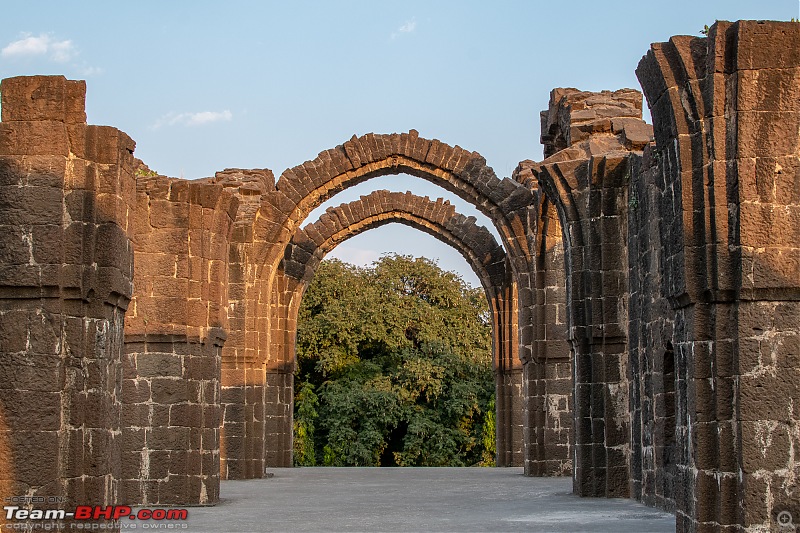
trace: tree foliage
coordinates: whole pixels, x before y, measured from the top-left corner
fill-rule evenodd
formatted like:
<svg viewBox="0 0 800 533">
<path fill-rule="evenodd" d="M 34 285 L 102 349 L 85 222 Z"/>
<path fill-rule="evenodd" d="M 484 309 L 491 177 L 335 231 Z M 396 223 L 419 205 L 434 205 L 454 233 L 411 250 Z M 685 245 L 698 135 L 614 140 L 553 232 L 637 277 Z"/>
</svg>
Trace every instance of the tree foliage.
<svg viewBox="0 0 800 533">
<path fill-rule="evenodd" d="M 387 254 L 368 268 L 360 268 L 335 260 L 322 262 L 302 301 L 298 323 L 295 407 L 295 463 L 301 465 L 362 466 L 459 466 L 494 463 L 494 386 L 491 368 L 491 327 L 485 298 L 479 289 L 472 289 L 455 274 L 443 271 L 429 259 Z"/>
</svg>

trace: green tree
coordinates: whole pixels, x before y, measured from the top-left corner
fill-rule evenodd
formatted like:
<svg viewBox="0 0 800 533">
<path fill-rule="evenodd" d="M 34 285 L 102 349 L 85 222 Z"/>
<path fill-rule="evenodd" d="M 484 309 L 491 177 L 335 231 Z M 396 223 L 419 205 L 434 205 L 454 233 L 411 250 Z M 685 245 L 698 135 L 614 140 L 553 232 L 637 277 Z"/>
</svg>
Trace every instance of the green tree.
<svg viewBox="0 0 800 533">
<path fill-rule="evenodd" d="M 318 398 L 314 391 L 313 385 L 309 383 L 301 383 L 295 396 L 295 412 L 293 429 L 294 433 L 294 462 L 300 466 L 312 466 L 316 464 L 314 440 L 314 422 L 318 415 L 316 408 L 319 403 Z"/>
<path fill-rule="evenodd" d="M 494 386 L 491 369 L 491 329 L 485 297 L 454 274 L 443 271 L 429 259 L 388 254 L 364 270 L 335 260 L 322 263 L 305 295 L 299 313 L 297 347 L 298 369 L 295 405 L 295 463 L 304 465 L 317 464 L 344 466 L 457 466 L 489 463 L 486 456 L 494 454 Z"/>
<path fill-rule="evenodd" d="M 495 397 L 492 398 L 485 414 L 482 437 L 483 439 L 483 454 L 481 466 L 494 466 L 496 462 L 495 458 L 496 454 L 496 430 Z"/>
</svg>

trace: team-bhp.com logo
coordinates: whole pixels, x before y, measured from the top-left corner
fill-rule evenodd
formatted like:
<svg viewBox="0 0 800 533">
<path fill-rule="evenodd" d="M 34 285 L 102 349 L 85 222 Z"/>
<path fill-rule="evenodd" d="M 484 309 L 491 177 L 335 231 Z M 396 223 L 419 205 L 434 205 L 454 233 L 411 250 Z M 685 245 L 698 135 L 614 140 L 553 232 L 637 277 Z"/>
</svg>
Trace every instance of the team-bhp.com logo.
<svg viewBox="0 0 800 533">
<path fill-rule="evenodd" d="M 175 508 L 171 509 L 134 509 L 129 506 L 91 506 L 85 505 L 77 506 L 73 513 L 62 509 L 26 509 L 16 505 L 7 505 L 3 507 L 7 521 L 28 522 L 48 521 L 53 522 L 57 521 L 70 520 L 70 529 L 105 529 L 98 526 L 106 524 L 100 521 L 123 521 L 119 525 L 126 529 L 135 528 L 135 524 L 125 524 L 124 519 L 143 521 L 157 521 L 149 526 L 146 522 L 141 525 L 141 529 L 161 529 L 166 525 L 165 521 L 185 521 L 188 517 L 188 510 Z M 63 529 L 64 524 L 60 524 L 56 529 Z M 187 524 L 182 524 L 178 527 L 185 528 Z M 175 529 L 175 523 L 168 529 Z"/>
</svg>

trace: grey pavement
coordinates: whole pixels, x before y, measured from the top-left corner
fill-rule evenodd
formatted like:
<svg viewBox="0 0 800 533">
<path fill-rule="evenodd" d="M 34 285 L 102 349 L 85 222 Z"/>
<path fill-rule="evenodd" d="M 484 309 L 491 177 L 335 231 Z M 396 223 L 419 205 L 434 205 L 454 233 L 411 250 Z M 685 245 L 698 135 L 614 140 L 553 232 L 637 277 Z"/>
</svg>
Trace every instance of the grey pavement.
<svg viewBox="0 0 800 533">
<path fill-rule="evenodd" d="M 675 517 L 627 499 L 580 498 L 571 494 L 571 478 L 534 478 L 523 476 L 521 468 L 295 468 L 291 469 L 270 469 L 275 476 L 269 479 L 222 482 L 221 501 L 216 507 L 190 507 L 187 522 L 170 524 L 192 533 L 207 532 L 496 532 L 515 531 L 538 532 L 675 532 Z M 123 531 L 134 524 L 143 529 L 146 523 L 123 524 Z"/>
</svg>

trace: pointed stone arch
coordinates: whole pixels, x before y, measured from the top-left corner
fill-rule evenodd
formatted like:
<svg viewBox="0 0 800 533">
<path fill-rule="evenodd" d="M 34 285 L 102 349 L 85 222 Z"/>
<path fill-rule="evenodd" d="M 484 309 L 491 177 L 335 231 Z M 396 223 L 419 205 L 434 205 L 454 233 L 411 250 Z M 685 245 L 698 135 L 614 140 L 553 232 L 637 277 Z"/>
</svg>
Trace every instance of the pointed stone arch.
<svg viewBox="0 0 800 533">
<path fill-rule="evenodd" d="M 439 141 L 421 138 L 414 129 L 407 133 L 382 135 L 370 133 L 360 137 L 353 137 L 342 145 L 322 152 L 315 159 L 284 171 L 277 181 L 261 191 L 261 202 L 257 212 L 250 214 L 251 227 L 245 238 L 253 244 L 250 263 L 260 268 L 253 275 L 260 278 L 269 277 L 282 257 L 283 249 L 308 214 L 338 192 L 375 177 L 396 174 L 407 174 L 427 180 L 461 197 L 490 218 L 499 232 L 510 257 L 529 257 L 525 235 L 524 211 L 530 204 L 532 197 L 528 189 L 507 178 L 499 179 L 480 154 L 468 151 L 458 146 L 452 147 Z"/>
<path fill-rule="evenodd" d="M 498 422 L 498 463 L 503 466 L 522 463 L 522 459 L 520 387 L 511 374 L 516 352 L 516 336 L 518 329 L 513 304 L 515 295 L 509 263 L 505 252 L 487 229 L 477 224 L 474 217 L 467 217 L 456 212 L 454 206 L 441 198 L 435 201 L 406 192 L 402 193 L 379 190 L 352 202 L 329 208 L 317 221 L 296 232 L 285 251 L 284 257 L 279 266 L 279 278 L 286 282 L 278 300 L 287 313 L 285 329 L 276 334 L 284 343 L 273 343 L 273 354 L 286 360 L 286 366 L 294 365 L 297 315 L 301 298 L 323 258 L 340 243 L 361 233 L 389 223 L 401 223 L 429 234 L 459 251 L 480 279 L 491 311 L 492 329 L 493 366 L 497 388 Z"/>
<path fill-rule="evenodd" d="M 477 224 L 475 217 L 468 217 L 457 213 L 453 205 L 441 198 L 434 201 L 408 192 L 403 193 L 378 190 L 362 197 L 358 200 L 330 208 L 315 222 L 298 231 L 287 246 L 281 268 L 294 277 L 307 283 L 313 275 L 320 261 L 340 243 L 363 232 L 389 223 L 396 222 L 421 230 L 454 247 L 464 258 L 475 272 L 486 292 L 492 291 L 506 283 L 510 275 L 505 252 L 487 229 Z"/>
<path fill-rule="evenodd" d="M 223 395 L 238 398 L 231 408 L 250 396 L 255 411 L 262 400 L 266 407 L 260 423 L 259 417 L 225 421 L 235 431 L 258 435 L 264 431 L 267 440 L 280 441 L 285 453 L 278 459 L 273 453 L 274 464 L 290 464 L 290 434 L 269 432 L 269 421 L 290 417 L 291 400 L 288 396 L 293 368 L 285 358 L 269 355 L 281 353 L 285 329 L 285 305 L 280 299 L 289 282 L 279 268 L 287 247 L 308 214 L 337 192 L 372 178 L 392 174 L 409 174 L 435 183 L 465 199 L 490 218 L 497 229 L 506 249 L 511 272 L 513 289 L 527 301 L 531 300 L 529 265 L 531 257 L 527 235 L 529 210 L 533 197 L 529 189 L 509 178 L 499 179 L 480 154 L 421 137 L 413 130 L 408 133 L 387 135 L 369 134 L 351 139 L 342 145 L 323 152 L 315 159 L 284 171 L 276 182 L 269 171 L 225 171 L 212 180 L 239 191 L 240 205 L 231 246 L 229 289 L 231 302 L 229 306 L 230 330 L 223 352 Z M 223 475 L 239 478 L 262 476 L 264 449 L 255 444 L 241 447 L 239 458 L 226 457 Z M 509 362 L 521 376 L 521 361 L 530 360 L 532 349 L 528 331 L 520 329 L 518 334 L 522 339 L 513 350 L 516 356 Z M 512 311 L 523 324 L 530 321 L 530 310 L 524 306 Z"/>
</svg>

